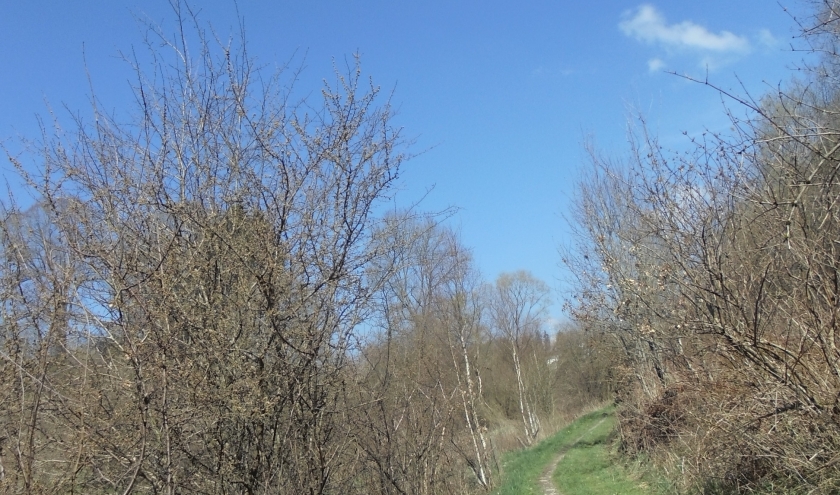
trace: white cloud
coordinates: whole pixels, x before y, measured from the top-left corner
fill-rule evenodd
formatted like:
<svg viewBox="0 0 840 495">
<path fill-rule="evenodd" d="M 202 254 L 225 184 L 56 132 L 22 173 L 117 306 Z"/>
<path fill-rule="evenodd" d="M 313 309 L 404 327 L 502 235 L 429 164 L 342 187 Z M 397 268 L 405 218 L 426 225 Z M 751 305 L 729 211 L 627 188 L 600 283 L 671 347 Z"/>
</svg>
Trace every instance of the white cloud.
<svg viewBox="0 0 840 495">
<path fill-rule="evenodd" d="M 656 72 L 661 70 L 667 65 L 664 61 L 658 58 L 653 58 L 648 61 L 648 68 L 650 72 Z"/>
<path fill-rule="evenodd" d="M 781 44 L 779 39 L 776 38 L 769 30 L 765 29 L 761 29 L 758 34 L 758 39 L 759 43 L 769 48 L 776 48 Z"/>
<path fill-rule="evenodd" d="M 669 49 L 692 49 L 706 52 L 727 53 L 747 53 L 750 49 L 750 44 L 747 38 L 736 35 L 728 31 L 713 33 L 703 26 L 687 21 L 674 24 L 668 24 L 665 18 L 653 5 L 643 4 L 636 9 L 625 14 L 625 19 L 618 25 L 624 34 L 646 43 L 657 44 Z"/>
</svg>

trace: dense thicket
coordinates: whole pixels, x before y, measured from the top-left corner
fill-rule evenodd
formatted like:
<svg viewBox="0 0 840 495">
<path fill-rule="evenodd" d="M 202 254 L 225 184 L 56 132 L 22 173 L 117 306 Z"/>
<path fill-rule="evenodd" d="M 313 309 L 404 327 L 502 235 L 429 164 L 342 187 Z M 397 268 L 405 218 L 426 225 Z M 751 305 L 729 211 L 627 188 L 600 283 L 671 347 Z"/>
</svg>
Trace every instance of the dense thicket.
<svg viewBox="0 0 840 495">
<path fill-rule="evenodd" d="M 623 444 L 628 451 L 652 453 L 681 475 L 684 486 L 702 491 L 835 493 L 840 487 L 840 353 L 838 349 L 840 305 L 840 151 L 838 53 L 840 4 L 832 0 L 814 2 L 814 17 L 806 21 L 802 39 L 816 63 L 804 66 L 803 76 L 759 100 L 735 99 L 731 133 L 696 136 L 692 152 L 668 155 L 644 129 L 635 134 L 630 158 L 616 162 L 592 153 L 592 172 L 580 183 L 574 215 L 578 231 L 578 254 L 566 258 L 579 277 L 576 297 L 569 305 L 591 332 L 603 335 L 624 355 L 619 381 Z M 736 118 L 745 109 L 749 118 Z"/>
<path fill-rule="evenodd" d="M 532 442 L 559 411 L 573 412 L 605 396 L 598 366 L 581 366 L 579 357 L 594 352 L 579 331 L 565 331 L 553 343 L 546 332 L 546 286 L 525 272 L 502 276 L 493 288 L 481 279 L 455 233 L 414 212 L 383 214 L 407 154 L 387 101 L 354 65 L 336 72 L 334 83 L 323 87 L 318 98 L 295 101 L 283 75 L 256 70 L 242 43 L 219 44 L 181 2 L 173 2 L 180 37 L 172 42 L 152 26 L 148 41 L 150 65 L 136 63 L 135 106 L 116 116 L 100 113 L 95 98 L 90 120 L 74 119 L 69 130 L 47 129 L 26 154 L 10 156 L 25 187 L 0 204 L 0 491 L 7 493 L 413 493 L 464 493 L 490 490 L 498 473 L 498 450 Z M 580 377 L 590 388 L 565 395 L 558 383 L 563 376 Z"/>
</svg>

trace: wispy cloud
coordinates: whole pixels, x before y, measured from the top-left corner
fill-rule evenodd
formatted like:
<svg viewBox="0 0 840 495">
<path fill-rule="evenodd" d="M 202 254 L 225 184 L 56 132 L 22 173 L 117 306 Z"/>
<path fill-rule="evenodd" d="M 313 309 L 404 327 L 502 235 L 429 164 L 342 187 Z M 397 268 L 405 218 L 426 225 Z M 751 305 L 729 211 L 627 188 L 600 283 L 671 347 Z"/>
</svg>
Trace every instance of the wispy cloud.
<svg viewBox="0 0 840 495">
<path fill-rule="evenodd" d="M 769 30 L 765 29 L 760 29 L 757 38 L 759 43 L 764 46 L 768 48 L 776 48 L 780 47 L 781 43 L 779 39 L 774 36 Z"/>
<path fill-rule="evenodd" d="M 619 26 L 624 34 L 646 43 L 658 45 L 667 49 L 689 49 L 710 52 L 733 54 L 749 52 L 751 48 L 749 40 L 745 37 L 734 34 L 728 31 L 721 31 L 716 34 L 705 27 L 689 21 L 684 21 L 679 23 L 669 24 L 665 18 L 653 5 L 644 4 L 626 13 Z"/>
<path fill-rule="evenodd" d="M 667 65 L 664 61 L 658 58 L 653 58 L 648 61 L 648 68 L 650 72 L 657 72 L 663 69 Z"/>
</svg>

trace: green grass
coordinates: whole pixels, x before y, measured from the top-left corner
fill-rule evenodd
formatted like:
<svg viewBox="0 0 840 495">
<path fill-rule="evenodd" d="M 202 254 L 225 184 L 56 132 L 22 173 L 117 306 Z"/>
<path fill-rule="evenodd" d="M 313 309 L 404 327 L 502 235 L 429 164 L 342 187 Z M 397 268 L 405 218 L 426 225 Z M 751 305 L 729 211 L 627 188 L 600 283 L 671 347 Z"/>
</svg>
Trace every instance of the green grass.
<svg viewBox="0 0 840 495">
<path fill-rule="evenodd" d="M 562 430 L 529 449 L 509 453 L 503 457 L 501 484 L 494 493 L 498 495 L 515 495 L 542 494 L 542 490 L 539 484 L 539 477 L 548 464 L 555 458 L 562 449 L 566 448 L 599 421 L 604 418 L 612 416 L 613 408 L 609 407 L 583 416 Z"/>
<path fill-rule="evenodd" d="M 609 437 L 615 427 L 615 418 L 611 413 L 605 421 L 588 433 L 575 445 L 569 449 L 553 474 L 552 479 L 561 493 L 568 495 L 611 495 L 615 494 L 632 495 L 642 495 L 659 493 L 656 487 L 631 475 L 624 466 L 614 460 L 609 451 Z"/>
<path fill-rule="evenodd" d="M 503 458 L 501 484 L 494 493 L 498 495 L 539 495 L 543 493 L 539 478 L 548 465 L 562 452 L 564 456 L 554 472 L 552 477 L 555 484 L 563 495 L 639 495 L 660 493 L 654 486 L 637 479 L 621 465 L 613 460 L 609 451 L 609 438 L 615 427 L 614 407 L 608 407 L 583 416 L 553 436 L 528 449 L 510 453 Z"/>
</svg>

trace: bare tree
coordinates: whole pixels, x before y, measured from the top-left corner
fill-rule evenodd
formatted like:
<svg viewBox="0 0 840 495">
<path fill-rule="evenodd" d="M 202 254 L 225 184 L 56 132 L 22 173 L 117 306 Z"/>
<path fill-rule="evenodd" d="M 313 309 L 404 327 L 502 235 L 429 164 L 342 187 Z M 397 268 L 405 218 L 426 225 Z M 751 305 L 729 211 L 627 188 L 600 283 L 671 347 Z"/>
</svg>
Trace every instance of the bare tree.
<svg viewBox="0 0 840 495">
<path fill-rule="evenodd" d="M 455 233 L 428 218 L 406 223 L 389 245 L 408 247 L 394 255 L 393 261 L 397 268 L 384 286 L 380 296 L 380 337 L 364 350 L 373 382 L 366 382 L 368 401 L 376 405 L 363 423 L 368 428 L 388 433 L 371 435 L 371 445 L 365 448 L 376 464 L 393 466 L 401 476 L 389 476 L 387 482 L 402 492 L 411 493 L 447 492 L 460 493 L 466 488 L 458 481 L 467 468 L 475 475 L 471 482 L 486 490 L 492 487 L 492 468 L 493 454 L 485 432 L 487 426 L 480 412 L 482 401 L 482 382 L 476 362 L 482 330 L 482 305 L 479 290 L 482 284 L 472 266 L 470 255 L 461 245 Z"/>
<path fill-rule="evenodd" d="M 479 483 L 485 489 L 493 488 L 492 465 L 493 453 L 485 436 L 486 424 L 482 424 L 478 410 L 483 400 L 483 387 L 480 370 L 476 363 L 484 330 L 483 323 L 484 303 L 481 292 L 482 283 L 477 273 L 472 266 L 470 254 L 462 247 L 452 233 L 445 233 L 441 242 L 450 260 L 451 273 L 436 302 L 437 310 L 446 329 L 448 345 L 455 373 L 457 391 L 460 396 L 465 424 L 471 445 L 471 453 L 465 456 Z"/>
<path fill-rule="evenodd" d="M 498 277 L 490 307 L 493 324 L 497 332 L 502 336 L 511 356 L 516 380 L 519 407 L 524 429 L 523 441 L 527 445 L 534 443 L 540 431 L 540 422 L 534 398 L 534 390 L 528 388 L 528 379 L 525 375 L 523 360 L 523 351 L 528 342 L 541 337 L 547 310 L 549 290 L 547 285 L 527 272 L 520 271 L 510 274 L 503 274 Z M 535 362 L 537 366 L 543 363 Z"/>
</svg>

